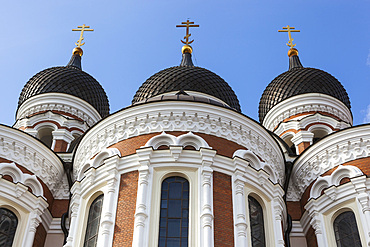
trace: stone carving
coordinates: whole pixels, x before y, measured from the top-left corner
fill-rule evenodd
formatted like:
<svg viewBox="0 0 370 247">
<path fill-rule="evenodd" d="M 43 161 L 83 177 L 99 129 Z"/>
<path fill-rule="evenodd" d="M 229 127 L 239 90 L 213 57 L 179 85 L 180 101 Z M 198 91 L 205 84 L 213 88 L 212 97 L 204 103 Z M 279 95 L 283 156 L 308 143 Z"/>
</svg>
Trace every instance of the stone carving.
<svg viewBox="0 0 370 247">
<path fill-rule="evenodd" d="M 76 153 L 74 172 L 77 173 L 84 164 L 95 155 L 105 148 L 126 139 L 144 134 L 167 131 L 187 131 L 203 133 L 218 136 L 236 142 L 256 154 L 269 164 L 275 164 L 275 168 L 278 174 L 283 174 L 284 168 L 283 158 L 277 145 L 272 138 L 255 123 L 246 118 L 239 118 L 242 116 L 228 113 L 221 116 L 219 112 L 210 113 L 206 112 L 202 109 L 196 109 L 185 111 L 181 110 L 175 111 L 165 111 L 160 107 L 153 107 L 153 114 L 147 114 L 152 112 L 149 110 L 142 112 L 123 114 L 124 111 L 118 113 L 99 125 L 84 138 Z"/>
<path fill-rule="evenodd" d="M 54 196 L 56 189 L 56 182 L 62 180 L 63 170 L 63 166 L 61 162 L 51 150 L 46 150 L 46 147 L 37 150 L 33 148 L 41 145 L 40 143 L 27 135 L 16 130 L 9 130 L 18 135 L 10 136 L 7 130 L 5 130 L 0 132 L 0 156 L 12 161 L 28 169 L 43 181 L 48 187 Z"/>
<path fill-rule="evenodd" d="M 370 156 L 370 132 L 365 125 L 352 128 L 342 131 L 327 137 L 326 142 L 322 145 L 316 147 L 314 146 L 309 150 L 312 152 L 306 153 L 295 162 L 292 175 L 292 182 L 290 183 L 287 195 L 288 200 L 293 201 L 298 201 L 303 193 L 310 184 L 321 175 L 332 168 L 350 161 Z"/>
</svg>

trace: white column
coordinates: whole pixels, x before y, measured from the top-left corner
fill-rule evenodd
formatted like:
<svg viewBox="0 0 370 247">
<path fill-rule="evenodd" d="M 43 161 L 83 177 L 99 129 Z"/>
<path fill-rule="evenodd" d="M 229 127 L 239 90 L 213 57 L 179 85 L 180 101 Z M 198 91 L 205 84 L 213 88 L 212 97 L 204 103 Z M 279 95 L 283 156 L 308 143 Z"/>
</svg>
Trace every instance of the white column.
<svg viewBox="0 0 370 247">
<path fill-rule="evenodd" d="M 370 246 L 370 217 L 369 196 L 366 187 L 366 179 L 365 175 L 360 177 L 350 179 L 352 183 L 355 187 L 356 192 L 358 193 L 357 198 L 361 207 L 363 215 L 364 213 L 365 218 L 365 222 L 362 222 L 362 225 L 366 227 L 365 236 L 367 244 L 367 246 Z M 360 218 L 363 219 L 363 217 Z"/>
<path fill-rule="evenodd" d="M 201 192 L 202 196 L 201 211 L 201 220 L 203 236 L 203 244 L 200 246 L 207 247 L 211 247 L 213 243 L 213 219 L 212 196 L 212 186 L 213 172 L 211 168 L 207 167 L 202 169 L 201 180 Z"/>
<path fill-rule="evenodd" d="M 147 240 L 149 236 L 147 235 L 148 221 L 148 214 L 149 208 L 147 208 L 148 188 L 150 174 L 149 170 L 150 158 L 152 151 L 151 147 L 146 149 L 137 150 L 137 154 L 139 155 L 139 161 L 141 165 L 139 169 L 139 175 L 137 195 L 136 208 L 134 226 L 133 242 L 132 245 L 134 247 L 143 247 L 148 245 Z"/>
<path fill-rule="evenodd" d="M 235 227 L 234 228 L 236 233 L 235 246 L 242 247 L 247 247 L 247 231 L 248 225 L 246 219 L 246 206 L 245 191 L 244 193 L 245 187 L 245 182 L 242 177 L 242 171 L 236 171 L 233 176 L 233 186 L 234 208 L 234 222 Z"/>
<path fill-rule="evenodd" d="M 213 230 L 213 218 L 214 220 L 213 211 L 213 169 L 210 167 L 213 163 L 213 158 L 217 152 L 215 150 L 201 149 L 202 161 L 202 165 L 200 177 L 201 195 L 200 211 L 201 213 L 200 217 L 201 221 L 201 245 L 199 246 L 206 247 L 213 247 L 214 243 Z"/>
<path fill-rule="evenodd" d="M 32 212 L 31 212 L 28 226 L 28 230 L 26 234 L 25 240 L 22 246 L 25 247 L 32 247 L 33 245 L 35 235 L 37 228 L 41 221 L 41 219 L 39 215 L 36 214 L 38 213 Z"/>
<path fill-rule="evenodd" d="M 318 247 L 325 247 L 329 246 L 327 240 L 326 236 L 325 231 L 324 223 L 322 214 L 315 210 L 309 213 L 310 217 L 311 215 L 311 219 L 310 223 L 314 230 L 315 230 L 315 234 L 317 239 Z"/>
<path fill-rule="evenodd" d="M 118 170 L 114 169 L 108 169 L 107 173 L 112 177 L 108 179 L 104 196 L 101 220 L 99 232 L 100 236 L 98 238 L 97 246 L 111 246 L 113 241 L 113 237 L 115 217 L 115 210 L 117 209 L 112 206 L 116 205 L 118 190 L 117 186 L 118 176 L 117 178 Z M 106 161 L 106 165 L 108 165 Z"/>
<path fill-rule="evenodd" d="M 75 184 L 72 188 L 72 195 L 70 209 L 71 210 L 70 217 L 71 217 L 70 221 L 70 225 L 69 232 L 66 243 L 63 247 L 73 247 L 74 245 L 75 237 L 77 230 L 78 219 L 78 214 L 80 203 L 80 185 L 79 183 L 75 183 Z"/>
<path fill-rule="evenodd" d="M 283 201 L 281 197 L 275 197 L 272 203 L 273 203 L 274 221 L 273 220 L 274 228 L 275 242 L 275 246 L 281 247 L 285 246 L 284 238 L 283 238 L 282 219 L 283 219 L 282 214 L 284 208 L 283 207 L 284 202 Z"/>
</svg>

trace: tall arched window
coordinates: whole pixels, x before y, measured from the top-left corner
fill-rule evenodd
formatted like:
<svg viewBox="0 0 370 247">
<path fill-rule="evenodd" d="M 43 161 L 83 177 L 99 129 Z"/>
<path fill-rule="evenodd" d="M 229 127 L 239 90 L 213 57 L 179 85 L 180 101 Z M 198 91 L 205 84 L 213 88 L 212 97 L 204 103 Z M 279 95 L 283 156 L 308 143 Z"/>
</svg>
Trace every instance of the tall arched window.
<svg viewBox="0 0 370 247">
<path fill-rule="evenodd" d="M 189 210 L 189 182 L 185 178 L 174 176 L 166 179 L 162 182 L 161 195 L 161 203 L 159 237 L 159 247 L 184 247 L 188 246 Z"/>
<path fill-rule="evenodd" d="M 266 246 L 265 242 L 264 223 L 263 214 L 263 210 L 261 206 L 258 201 L 254 198 L 250 196 L 248 196 L 249 213 L 250 223 L 251 234 L 252 246 L 255 247 L 264 247 Z"/>
<path fill-rule="evenodd" d="M 84 247 L 96 247 L 97 245 L 97 240 L 100 221 L 102 208 L 103 201 L 104 195 L 100 195 L 93 201 L 90 207 L 87 224 L 84 243 Z"/>
<path fill-rule="evenodd" d="M 336 242 L 338 247 L 343 247 L 347 246 L 356 247 L 362 247 L 361 242 L 355 217 L 354 213 L 352 211 L 349 211 L 342 213 L 339 216 L 338 215 L 334 221 L 334 227 Z"/>
<path fill-rule="evenodd" d="M 0 208 L 0 246 L 5 247 L 11 247 L 13 243 L 14 238 L 18 222 L 18 220 L 15 214 L 9 210 L 2 208 Z"/>
</svg>

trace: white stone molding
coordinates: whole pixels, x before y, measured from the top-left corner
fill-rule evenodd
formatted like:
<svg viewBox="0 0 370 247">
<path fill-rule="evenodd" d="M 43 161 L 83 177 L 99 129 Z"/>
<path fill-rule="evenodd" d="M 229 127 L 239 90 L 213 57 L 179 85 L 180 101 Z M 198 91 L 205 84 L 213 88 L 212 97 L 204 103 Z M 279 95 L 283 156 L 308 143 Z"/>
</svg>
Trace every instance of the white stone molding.
<svg viewBox="0 0 370 247">
<path fill-rule="evenodd" d="M 345 166 L 339 165 L 337 169 L 330 175 L 318 178 L 313 185 L 310 192 L 310 198 L 315 198 L 315 199 L 320 196 L 322 191 L 327 188 L 331 186 L 338 186 L 343 178 L 352 178 L 360 176 L 364 175 L 363 174 L 363 172 L 358 168 L 354 166 L 349 166 L 351 165 Z"/>
<path fill-rule="evenodd" d="M 316 198 L 311 198 L 308 202 L 305 207 L 310 218 L 310 225 L 314 228 L 319 247 L 330 246 L 335 242 L 333 223 L 336 217 L 342 212 L 350 210 L 355 214 L 358 228 L 362 244 L 365 242 L 368 247 L 370 243 L 369 219 L 370 221 L 369 200 L 370 184 L 365 175 L 357 176 L 355 175 L 360 175 L 359 171 L 351 168 L 346 171 L 345 169 L 341 168 L 341 170 L 336 174 L 332 176 L 332 182 L 339 183 L 341 178 L 348 177 L 341 174 L 349 173 L 356 176 L 351 178 L 350 177 L 350 182 L 340 185 L 327 188 L 322 195 Z"/>
<path fill-rule="evenodd" d="M 78 174 L 74 174 L 77 178 L 78 181 L 82 180 L 83 176 L 84 178 L 84 173 L 90 168 L 96 168 L 102 165 L 105 161 L 107 159 L 114 156 L 121 156 L 121 154 L 119 150 L 115 148 L 106 148 L 108 149 L 104 149 L 99 153 L 92 159 L 87 162 L 82 168 L 79 172 Z"/>
<path fill-rule="evenodd" d="M 295 145 L 296 146 L 297 146 L 301 143 L 306 142 L 310 143 L 311 146 L 313 140 L 314 134 L 308 131 L 298 131 L 291 140 Z"/>
<path fill-rule="evenodd" d="M 315 232 L 316 237 L 317 241 L 318 247 L 324 247 L 329 246 L 327 241 L 326 234 L 327 236 L 326 231 L 324 223 L 324 221 L 322 213 L 319 213 L 319 212 L 315 210 L 311 212 L 310 211 L 309 215 L 311 218 L 311 219 L 310 223 Z"/>
<path fill-rule="evenodd" d="M 272 170 L 271 165 L 270 165 L 265 162 L 261 161 L 254 153 L 248 150 L 239 149 L 234 152 L 233 157 L 239 157 L 248 161 L 249 163 L 254 169 L 259 170 L 261 169 L 267 172 L 270 176 L 270 180 L 274 183 L 278 183 L 278 181 L 281 181 L 285 179 L 283 178 L 277 179 L 278 174 Z"/>
<path fill-rule="evenodd" d="M 114 229 L 118 199 L 120 175 L 118 173 L 118 156 L 114 156 L 105 161 L 104 169 L 105 179 L 107 182 L 106 186 L 103 188 L 104 196 L 100 225 L 99 230 L 99 235 L 98 239 L 97 246 L 112 246 L 113 242 Z"/>
<path fill-rule="evenodd" d="M 55 146 L 57 140 L 61 140 L 67 143 L 68 144 L 66 149 L 67 151 L 72 141 L 75 139 L 71 132 L 65 129 L 59 129 L 57 130 L 52 131 L 53 140 L 52 144 L 51 149 L 54 150 Z"/>
<path fill-rule="evenodd" d="M 37 95 L 32 97 L 28 99 L 18 108 L 16 118 L 18 120 L 34 114 L 45 111 L 58 111 L 68 113 L 78 117 L 86 122 L 89 126 L 93 125 L 101 119 L 100 115 L 94 107 L 87 102 L 79 98 L 69 94 L 59 93 L 46 93 Z"/>
<path fill-rule="evenodd" d="M 156 102 L 133 106 L 109 116 L 101 121 L 86 133 L 76 151 L 75 162 L 75 174 L 79 171 L 84 164 L 103 149 L 123 140 L 144 134 L 153 133 L 160 133 L 164 131 L 190 131 L 194 133 L 198 132 L 221 137 L 239 144 L 245 147 L 260 157 L 266 162 L 272 165 L 272 169 L 279 174 L 278 178 L 282 178 L 284 173 L 284 160 L 278 144 L 270 134 L 256 122 L 232 110 L 207 104 L 201 104 L 194 102 L 187 102 L 187 106 L 185 110 L 182 102 Z"/>
<path fill-rule="evenodd" d="M 118 199 L 120 174 L 118 170 L 119 160 L 119 156 L 115 155 L 104 160 L 104 164 L 97 167 L 92 167 L 86 171 L 81 181 L 76 181 L 71 189 L 72 195 L 70 207 L 71 211 L 71 223 L 69 233 L 67 240 L 66 246 L 74 247 L 83 246 L 83 239 L 85 234 L 89 208 L 94 198 L 101 194 L 104 194 L 103 207 L 102 205 L 101 219 L 99 229 L 97 246 L 111 246 L 113 242 L 114 229 Z"/>
<path fill-rule="evenodd" d="M 11 182 L 4 179 L 0 178 L 0 207 L 7 208 L 17 215 L 18 221 L 18 226 L 19 230 L 17 231 L 15 236 L 13 245 L 19 246 L 30 247 L 33 245 L 34 238 L 37 227 L 41 221 L 41 216 L 47 208 L 48 204 L 44 198 L 40 196 L 38 197 L 33 194 L 29 192 L 26 186 L 20 183 L 15 184 Z"/>
<path fill-rule="evenodd" d="M 248 195 L 252 192 L 259 195 L 259 198 L 264 201 L 264 218 L 269 220 L 265 220 L 266 243 L 270 246 L 284 246 L 283 233 L 283 227 L 286 221 L 286 208 L 283 199 L 284 192 L 281 186 L 272 182 L 268 173 L 262 169 L 257 170 L 250 165 L 250 161 L 236 157 L 233 160 L 233 166 L 234 174 L 232 175 L 234 219 L 234 232 L 235 246 L 250 246 L 251 240 L 247 238 L 250 236 L 249 219 L 249 215 L 246 215 L 247 209 L 247 205 Z M 250 192 L 248 193 L 244 192 L 246 188 Z M 242 192 L 240 188 L 245 188 Z"/>
<path fill-rule="evenodd" d="M 25 174 L 14 164 L 16 163 L 0 163 L 0 174 L 1 176 L 8 175 L 12 178 L 14 184 L 19 183 L 23 184 L 28 187 L 31 188 L 32 192 L 35 196 L 40 196 L 44 197 L 42 185 L 41 184 L 37 179 L 35 175 Z"/>
<path fill-rule="evenodd" d="M 201 242 L 201 246 L 208 247 L 214 247 L 214 225 L 213 218 L 214 220 L 213 209 L 213 171 L 212 166 L 214 157 L 216 154 L 216 150 L 205 149 L 201 149 L 200 152 L 202 156 L 201 175 L 200 181 L 201 189 L 200 209 L 201 215 L 200 214 L 201 224 L 201 236 L 200 234 Z"/>
<path fill-rule="evenodd" d="M 161 134 L 153 137 L 143 146 L 146 147 L 152 146 L 154 150 L 163 145 L 168 146 L 183 146 L 181 147 L 191 146 L 198 150 L 202 147 L 203 148 L 210 148 L 208 144 L 204 139 L 199 136 L 194 134 L 191 132 L 181 135 L 177 137 L 173 135 L 162 132 Z"/>
<path fill-rule="evenodd" d="M 234 158 L 235 171 L 232 177 L 233 202 L 234 226 L 234 242 L 235 246 L 242 247 L 248 247 L 247 237 L 248 223 L 247 224 L 246 210 L 245 185 L 245 179 L 242 175 L 245 173 L 245 169 L 243 165 L 239 164 L 239 158 Z"/>
<path fill-rule="evenodd" d="M 148 206 L 151 197 L 150 192 L 149 182 L 152 178 L 151 173 L 149 168 L 150 164 L 150 159 L 152 151 L 151 148 L 137 149 L 137 153 L 139 157 L 139 163 L 140 163 L 138 184 L 136 208 L 135 212 L 135 216 L 133 241 L 132 246 L 141 247 L 148 246 L 149 230 L 149 215 L 148 211 L 151 209 Z"/>
<path fill-rule="evenodd" d="M 291 130 L 294 134 L 293 130 L 305 130 L 306 128 L 311 132 L 317 128 L 324 128 L 328 135 L 333 132 L 332 128 L 334 129 L 342 129 L 347 128 L 352 126 L 345 122 L 337 120 L 338 119 L 328 116 L 324 115 L 320 113 L 316 113 L 311 115 L 307 115 L 300 117 L 295 118 L 289 121 L 280 123 L 274 131 L 274 133 L 280 136 L 285 132 Z M 312 125 L 311 128 L 307 126 Z M 332 127 L 333 128 L 328 127 L 328 125 Z"/>
<path fill-rule="evenodd" d="M 351 111 L 347 107 L 346 105 L 339 100 L 331 96 L 325 94 L 315 93 L 310 93 L 306 94 L 303 94 L 291 97 L 281 102 L 273 107 L 266 115 L 263 122 L 263 126 L 264 126 L 271 131 L 273 131 L 277 125 L 292 116 L 303 113 L 308 112 L 327 112 L 352 125 L 353 123 Z"/>
<path fill-rule="evenodd" d="M 342 130 L 325 137 L 325 141 L 321 141 L 309 147 L 309 152 L 305 152 L 295 160 L 292 171 L 291 180 L 288 190 L 287 197 L 289 201 L 298 201 L 303 193 L 310 184 L 321 175 L 327 171 L 337 166 L 348 162 L 354 160 L 370 156 L 370 130 L 369 125 L 362 125 Z"/>
<path fill-rule="evenodd" d="M 56 193 L 56 182 L 62 180 L 64 172 L 63 164 L 56 154 L 44 145 L 38 140 L 21 131 L 0 125 L 0 156 L 26 168 L 43 181 L 48 187 L 53 195 Z"/>
</svg>

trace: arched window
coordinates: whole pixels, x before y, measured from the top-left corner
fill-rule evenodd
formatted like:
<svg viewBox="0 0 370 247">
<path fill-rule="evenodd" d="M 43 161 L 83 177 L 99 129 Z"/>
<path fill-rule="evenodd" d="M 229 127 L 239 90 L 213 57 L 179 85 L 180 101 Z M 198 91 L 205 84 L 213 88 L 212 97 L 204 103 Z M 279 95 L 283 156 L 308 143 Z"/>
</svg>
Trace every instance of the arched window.
<svg viewBox="0 0 370 247">
<path fill-rule="evenodd" d="M 15 214 L 9 210 L 2 208 L 0 208 L 0 246 L 5 247 L 11 247 L 13 243 L 14 238 L 18 222 L 18 220 Z"/>
<path fill-rule="evenodd" d="M 87 223 L 86 232 L 85 234 L 84 247 L 96 247 L 97 245 L 97 240 L 100 221 L 102 208 L 103 201 L 104 195 L 100 195 L 93 201 L 90 207 Z"/>
<path fill-rule="evenodd" d="M 251 234 L 252 246 L 255 247 L 264 247 L 266 246 L 265 242 L 264 223 L 263 214 L 263 210 L 261 206 L 258 201 L 254 198 L 250 196 L 248 196 L 249 213 L 250 223 Z"/>
<path fill-rule="evenodd" d="M 52 135 L 53 129 L 49 127 L 44 127 L 38 131 L 38 137 L 43 143 L 49 147 L 53 146 L 52 145 L 53 137 Z"/>
<path fill-rule="evenodd" d="M 184 247 L 188 246 L 189 202 L 189 182 L 185 178 L 174 176 L 166 179 L 162 182 L 161 195 L 160 227 L 159 230 L 159 247 Z"/>
<path fill-rule="evenodd" d="M 347 246 L 356 247 L 362 247 L 361 243 L 357 225 L 354 213 L 352 211 L 349 211 L 342 213 L 339 216 L 338 215 L 334 221 L 334 229 L 336 242 L 338 247 L 343 247 Z"/>
</svg>

